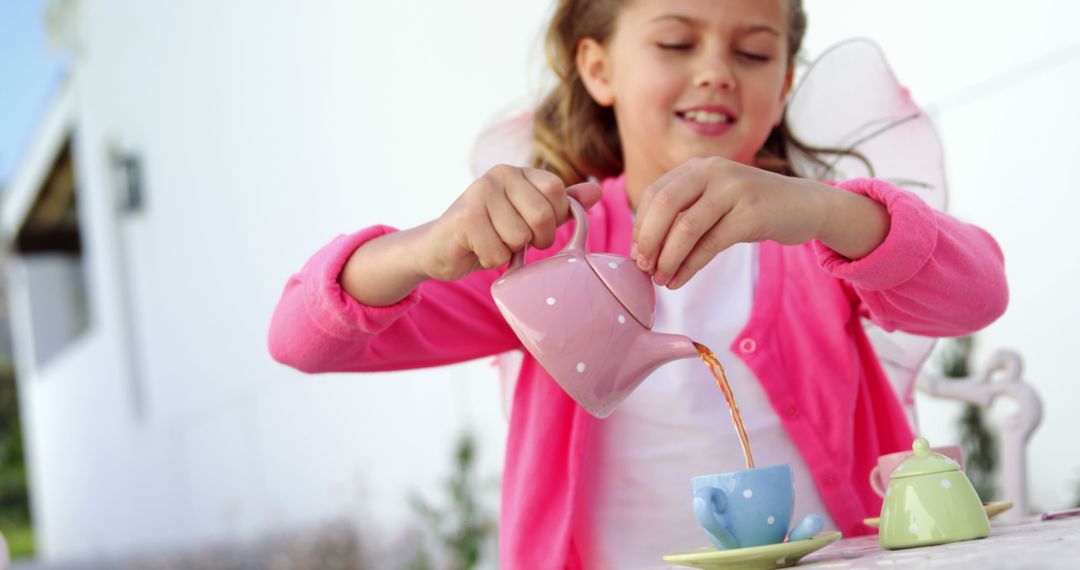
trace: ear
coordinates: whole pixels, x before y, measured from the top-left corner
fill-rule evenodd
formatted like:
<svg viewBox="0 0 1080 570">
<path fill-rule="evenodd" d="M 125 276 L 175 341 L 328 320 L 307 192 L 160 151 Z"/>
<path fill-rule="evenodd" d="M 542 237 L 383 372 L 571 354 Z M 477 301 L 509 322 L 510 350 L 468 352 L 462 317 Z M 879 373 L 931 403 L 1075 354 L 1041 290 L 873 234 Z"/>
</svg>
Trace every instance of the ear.
<svg viewBox="0 0 1080 570">
<path fill-rule="evenodd" d="M 785 75 L 784 83 L 780 95 L 780 102 L 781 102 L 779 114 L 774 123 L 774 127 L 779 126 L 783 119 L 784 113 L 786 109 L 786 100 L 793 86 L 794 70 L 794 66 L 789 66 Z"/>
<path fill-rule="evenodd" d="M 614 103 L 615 95 L 612 86 L 610 68 L 610 59 L 604 46 L 591 37 L 586 37 L 578 42 L 575 59 L 578 73 L 581 78 L 586 89 L 597 104 L 606 107 L 611 107 Z"/>
</svg>

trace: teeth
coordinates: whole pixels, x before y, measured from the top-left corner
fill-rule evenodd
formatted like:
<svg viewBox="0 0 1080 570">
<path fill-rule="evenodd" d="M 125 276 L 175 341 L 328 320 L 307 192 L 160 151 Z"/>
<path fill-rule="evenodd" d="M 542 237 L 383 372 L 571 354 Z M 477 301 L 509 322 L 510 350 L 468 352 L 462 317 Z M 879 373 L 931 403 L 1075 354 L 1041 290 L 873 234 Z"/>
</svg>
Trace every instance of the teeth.
<svg viewBox="0 0 1080 570">
<path fill-rule="evenodd" d="M 684 116 L 692 121 L 709 124 L 728 122 L 728 118 L 725 114 L 703 111 L 687 111 Z"/>
</svg>

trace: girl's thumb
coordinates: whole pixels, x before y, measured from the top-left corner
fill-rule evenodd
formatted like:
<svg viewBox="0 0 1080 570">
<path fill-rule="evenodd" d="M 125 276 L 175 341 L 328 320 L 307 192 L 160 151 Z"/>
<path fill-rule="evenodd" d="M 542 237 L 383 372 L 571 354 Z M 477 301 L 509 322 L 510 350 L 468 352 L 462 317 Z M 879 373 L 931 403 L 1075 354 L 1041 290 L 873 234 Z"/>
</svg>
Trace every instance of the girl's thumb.
<svg viewBox="0 0 1080 570">
<path fill-rule="evenodd" d="M 586 210 L 590 208 L 602 198 L 602 192 L 601 188 L 598 184 L 591 182 L 578 183 L 567 188 L 567 194 L 579 201 Z"/>
</svg>

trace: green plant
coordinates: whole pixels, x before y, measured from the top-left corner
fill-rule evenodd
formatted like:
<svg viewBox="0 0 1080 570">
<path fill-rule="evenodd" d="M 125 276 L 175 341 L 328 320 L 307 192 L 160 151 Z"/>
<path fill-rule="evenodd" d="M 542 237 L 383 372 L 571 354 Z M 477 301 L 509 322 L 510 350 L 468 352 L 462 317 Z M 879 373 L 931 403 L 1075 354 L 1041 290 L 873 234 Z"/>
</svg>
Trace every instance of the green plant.
<svg viewBox="0 0 1080 570">
<path fill-rule="evenodd" d="M 430 555 L 426 549 L 422 547 L 417 547 L 411 554 L 411 556 L 406 565 L 404 570 L 430 570 L 433 565 L 430 559 Z"/>
<path fill-rule="evenodd" d="M 12 524 L 10 525 L 5 525 L 0 529 L 8 545 L 10 557 L 13 559 L 32 557 L 35 551 L 35 541 L 33 529 L 29 524 Z"/>
<path fill-rule="evenodd" d="M 980 407 L 970 404 L 965 406 L 958 421 L 961 447 L 963 451 L 966 473 L 983 502 L 992 501 L 996 494 L 996 473 L 999 460 L 997 435 L 986 424 L 983 411 Z M 944 376 L 951 378 L 963 378 L 971 375 L 970 361 L 974 346 L 974 337 L 968 336 L 949 339 L 945 341 L 940 354 L 941 369 Z"/>
<path fill-rule="evenodd" d="M 0 365 L 0 531 L 6 536 L 13 559 L 34 555 L 33 533 L 30 521 L 29 505 L 22 435 L 14 371 L 10 361 L 2 361 Z"/>
<path fill-rule="evenodd" d="M 450 502 L 444 507 L 433 506 L 417 493 L 411 497 L 412 508 L 424 521 L 447 556 L 449 566 L 455 570 L 468 570 L 476 567 L 482 559 L 488 541 L 494 538 L 496 527 L 495 518 L 485 510 L 480 499 L 480 487 L 475 470 L 476 445 L 474 436 L 466 431 L 458 438 L 453 456 L 454 470 L 443 486 Z M 409 563 L 410 570 L 419 570 L 430 567 L 431 556 L 421 547 Z"/>
</svg>

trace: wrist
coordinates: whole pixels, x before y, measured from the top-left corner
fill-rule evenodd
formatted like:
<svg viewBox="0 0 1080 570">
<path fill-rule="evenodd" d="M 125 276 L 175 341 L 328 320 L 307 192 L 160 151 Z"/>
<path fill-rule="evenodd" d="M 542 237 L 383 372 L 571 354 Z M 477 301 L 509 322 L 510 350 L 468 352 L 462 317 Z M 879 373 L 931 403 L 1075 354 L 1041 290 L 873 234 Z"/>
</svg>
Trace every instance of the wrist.
<svg viewBox="0 0 1080 570">
<path fill-rule="evenodd" d="M 885 239 L 889 232 L 891 219 L 886 206 L 871 198 L 838 187 L 814 182 L 818 187 L 820 198 L 824 207 L 822 221 L 816 233 L 816 239 L 824 245 L 850 260 L 861 259 L 878 247 Z"/>
<path fill-rule="evenodd" d="M 366 242 L 355 249 L 346 261 L 338 277 L 339 282 L 345 291 L 360 303 L 372 306 L 389 306 L 403 299 L 427 278 L 419 271 L 416 256 L 411 253 L 412 245 L 418 238 L 414 229 L 392 232 Z"/>
<path fill-rule="evenodd" d="M 407 266 L 410 278 L 418 285 L 422 282 L 434 278 L 425 268 L 429 266 L 425 252 L 429 251 L 426 245 L 433 228 L 434 222 L 427 223 L 405 230 L 405 234 L 401 247 L 401 251 L 397 253 L 408 261 Z"/>
<path fill-rule="evenodd" d="M 844 192 L 843 190 L 827 184 L 807 179 L 800 179 L 801 183 L 808 187 L 802 190 L 812 198 L 813 209 L 817 212 L 817 222 L 812 240 L 824 242 L 831 240 L 834 227 L 834 212 L 839 207 L 837 203 L 840 198 L 836 192 Z"/>
</svg>

